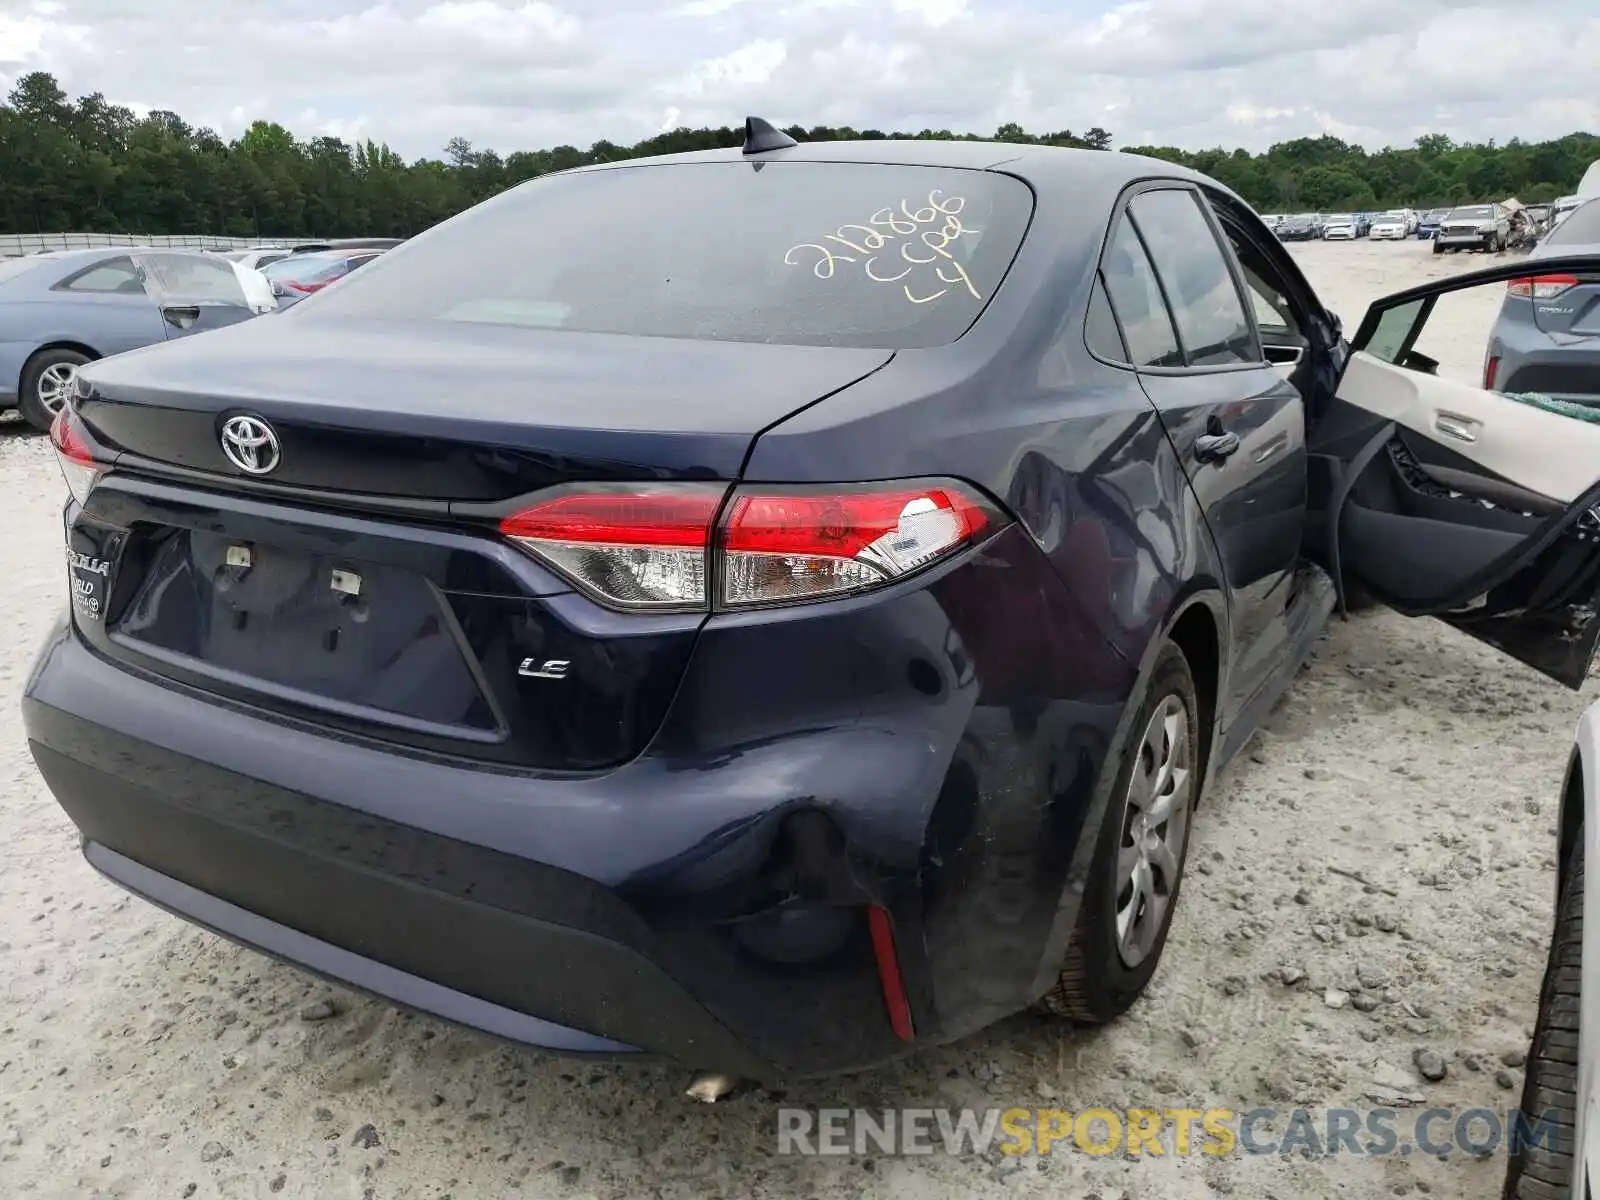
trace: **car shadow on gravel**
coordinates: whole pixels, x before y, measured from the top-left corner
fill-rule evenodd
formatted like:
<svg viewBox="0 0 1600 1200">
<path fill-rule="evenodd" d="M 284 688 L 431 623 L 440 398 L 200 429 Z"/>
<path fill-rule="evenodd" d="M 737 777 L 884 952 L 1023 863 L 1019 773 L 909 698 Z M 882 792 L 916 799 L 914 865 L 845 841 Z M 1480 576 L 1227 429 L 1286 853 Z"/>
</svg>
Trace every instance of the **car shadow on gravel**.
<svg viewBox="0 0 1600 1200">
<path fill-rule="evenodd" d="M 643 1195 L 666 1183 L 690 1190 L 654 1194 L 856 1196 L 880 1174 L 931 1174 L 949 1186 L 995 1185 L 1015 1167 L 992 1145 L 987 1154 L 930 1155 L 891 1161 L 878 1154 L 813 1157 L 778 1153 L 779 1110 L 998 1109 L 1026 1103 L 1075 1109 L 1119 1100 L 1110 1048 L 1100 1032 L 1027 1012 L 907 1060 L 856 1074 L 766 1086 L 746 1082 L 712 1106 L 684 1095 L 694 1074 L 686 1067 L 658 1061 L 634 1064 L 568 1057 L 513 1045 L 326 984 L 197 930 L 176 928 L 157 917 L 159 933 L 121 981 L 122 989 L 166 1000 L 151 1007 L 163 1019 L 123 1012 L 111 1022 L 142 1047 L 120 1084 L 132 1095 L 168 1094 L 160 1114 L 145 1113 L 144 1122 L 189 1141 L 196 1125 L 270 1172 L 282 1167 L 301 1184 L 331 1185 L 341 1166 L 296 1150 L 327 1139 L 362 1163 L 368 1157 L 347 1147 L 369 1130 L 386 1151 L 424 1162 L 453 1157 L 452 1147 L 482 1148 L 447 1172 L 456 1195 L 516 1187 L 519 1194 Z M 206 1100 L 196 1108 L 179 1100 L 199 1083 Z M 196 1073 L 196 1058 L 225 1068 Z"/>
<path fill-rule="evenodd" d="M 15 411 L 0 413 L 0 445 L 13 441 L 24 441 L 31 438 L 45 436 L 21 418 Z"/>
</svg>

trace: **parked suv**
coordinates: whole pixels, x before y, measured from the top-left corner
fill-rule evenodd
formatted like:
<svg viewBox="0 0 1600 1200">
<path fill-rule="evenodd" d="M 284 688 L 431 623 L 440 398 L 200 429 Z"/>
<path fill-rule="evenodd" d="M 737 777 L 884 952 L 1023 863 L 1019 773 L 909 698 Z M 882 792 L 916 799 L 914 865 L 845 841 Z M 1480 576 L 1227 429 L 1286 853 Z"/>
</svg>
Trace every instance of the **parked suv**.
<svg viewBox="0 0 1600 1200">
<path fill-rule="evenodd" d="M 1496 252 L 1504 249 L 1508 240 L 1510 225 L 1510 213 L 1503 205 L 1497 203 L 1454 207 L 1445 216 L 1434 239 L 1433 250 L 1435 254 L 1460 250 L 1481 250 L 1485 252 Z"/>
</svg>

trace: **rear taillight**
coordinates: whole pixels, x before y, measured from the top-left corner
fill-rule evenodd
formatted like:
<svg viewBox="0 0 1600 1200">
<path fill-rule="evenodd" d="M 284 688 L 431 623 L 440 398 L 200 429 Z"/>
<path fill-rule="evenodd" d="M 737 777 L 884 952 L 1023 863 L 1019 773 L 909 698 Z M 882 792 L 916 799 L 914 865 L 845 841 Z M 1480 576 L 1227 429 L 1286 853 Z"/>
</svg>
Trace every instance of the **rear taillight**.
<svg viewBox="0 0 1600 1200">
<path fill-rule="evenodd" d="M 920 568 L 971 541 L 991 521 L 983 506 L 953 486 L 940 485 L 851 491 L 742 490 L 735 495 L 719 533 L 720 601 L 729 607 L 797 601 L 876 586 Z"/>
<path fill-rule="evenodd" d="M 725 485 L 589 490 L 555 495 L 501 521 L 500 530 L 602 601 L 628 609 L 702 609 L 707 603 L 707 553 L 712 525 L 725 493 Z"/>
<path fill-rule="evenodd" d="M 57 453 L 58 462 L 71 494 L 80 505 L 86 502 L 90 493 L 106 469 L 106 464 L 97 461 L 71 407 L 64 404 L 55 417 L 50 428 L 50 439 Z"/>
<path fill-rule="evenodd" d="M 1482 386 L 1484 390 L 1493 390 L 1501 358 L 1491 355 L 1486 357 L 1484 369 Z"/>
<path fill-rule="evenodd" d="M 603 602 L 624 609 L 704 610 L 712 606 L 731 608 L 799 602 L 864 591 L 917 571 L 970 544 L 1001 521 L 996 510 L 962 486 L 946 481 L 827 487 L 739 487 L 724 502 L 726 486 L 697 484 L 585 489 L 554 495 L 501 521 L 499 530 Z"/>
<path fill-rule="evenodd" d="M 1508 294 L 1533 299 L 1544 299 L 1554 297 L 1579 283 L 1578 277 L 1568 274 L 1554 274 L 1511 279 L 1507 285 Z"/>
</svg>

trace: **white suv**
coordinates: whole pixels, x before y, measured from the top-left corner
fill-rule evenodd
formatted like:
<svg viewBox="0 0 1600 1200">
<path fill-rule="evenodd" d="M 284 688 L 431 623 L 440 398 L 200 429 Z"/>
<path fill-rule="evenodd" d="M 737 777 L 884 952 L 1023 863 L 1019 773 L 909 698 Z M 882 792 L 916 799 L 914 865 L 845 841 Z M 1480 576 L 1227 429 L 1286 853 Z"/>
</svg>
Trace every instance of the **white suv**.
<svg viewBox="0 0 1600 1200">
<path fill-rule="evenodd" d="M 1459 206 L 1451 209 L 1442 222 L 1433 244 L 1434 254 L 1480 249 L 1486 252 L 1496 252 L 1505 249 L 1509 235 L 1509 212 L 1503 205 L 1497 203 Z"/>
</svg>

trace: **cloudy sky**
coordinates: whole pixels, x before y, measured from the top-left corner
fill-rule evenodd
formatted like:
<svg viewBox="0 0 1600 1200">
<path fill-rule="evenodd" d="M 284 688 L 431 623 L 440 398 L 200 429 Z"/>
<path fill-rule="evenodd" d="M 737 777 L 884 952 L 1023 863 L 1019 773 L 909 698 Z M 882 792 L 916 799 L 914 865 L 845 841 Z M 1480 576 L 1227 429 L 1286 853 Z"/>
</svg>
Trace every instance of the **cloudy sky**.
<svg viewBox="0 0 1600 1200">
<path fill-rule="evenodd" d="M 1118 142 L 1261 148 L 1284 138 L 1326 132 L 1375 148 L 1439 130 L 1458 138 L 1541 138 L 1600 127 L 1600 91 L 1592 83 L 1600 52 L 1600 5 L 1594 0 L 1534 0 L 1472 7 L 1431 0 L 885 0 L 205 0 L 0 0 L 0 93 L 23 71 L 47 69 L 74 95 L 95 90 L 131 107 L 170 109 L 232 137 L 257 118 L 277 120 L 302 136 L 323 133 L 386 140 L 405 156 L 436 155 L 454 134 L 502 151 L 608 139 L 625 144 L 674 125 L 734 124 L 751 111 L 783 124 L 842 124 L 889 129 L 945 128 L 986 132 L 1011 119 L 1033 131 L 1107 127 Z"/>
</svg>

